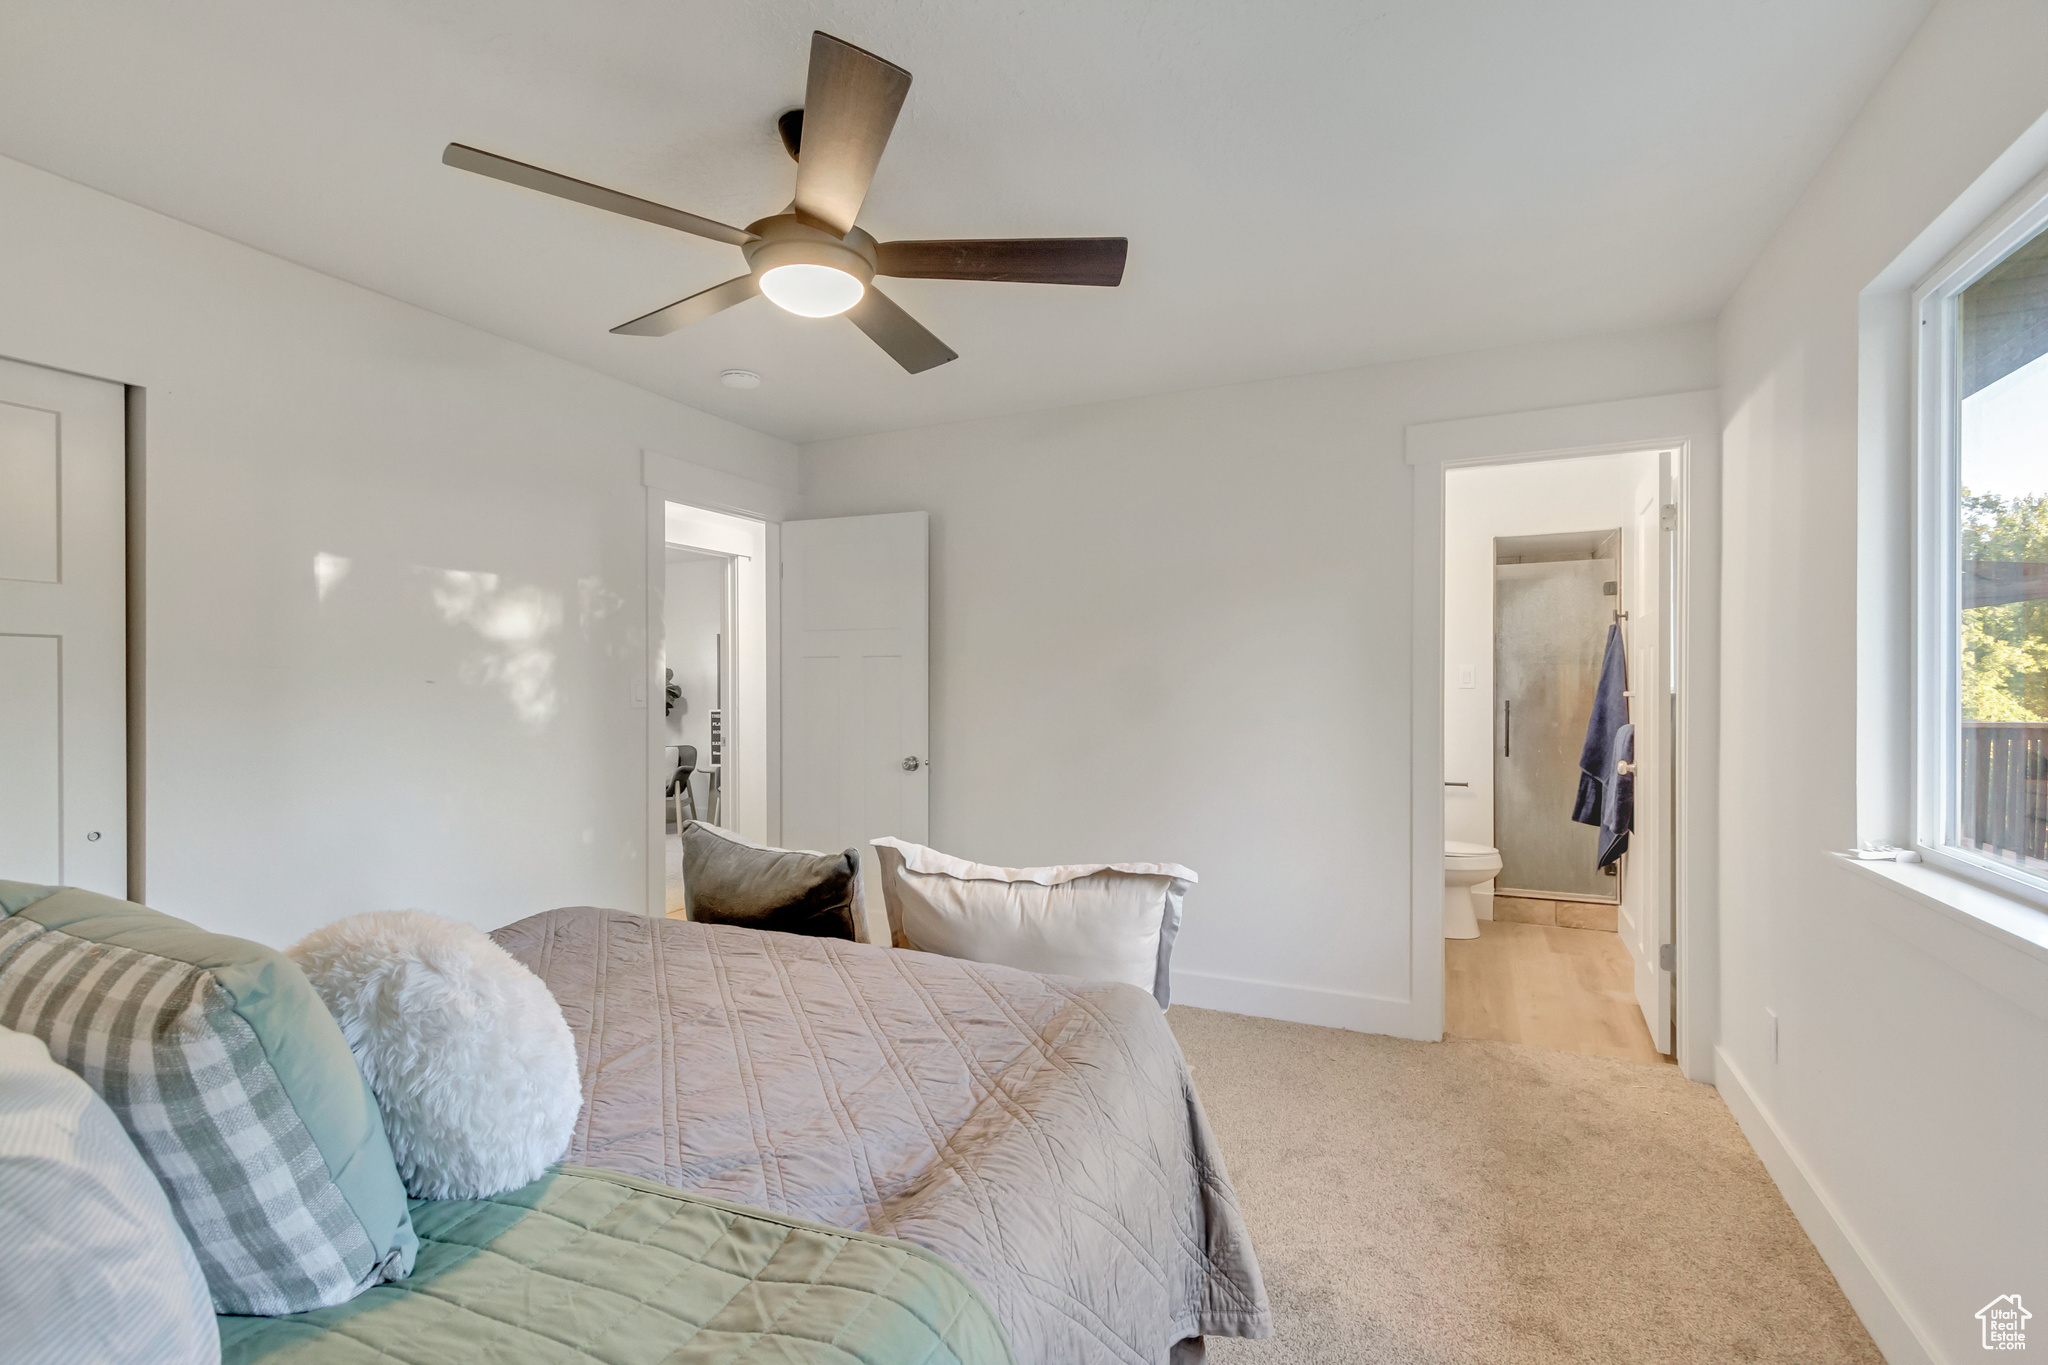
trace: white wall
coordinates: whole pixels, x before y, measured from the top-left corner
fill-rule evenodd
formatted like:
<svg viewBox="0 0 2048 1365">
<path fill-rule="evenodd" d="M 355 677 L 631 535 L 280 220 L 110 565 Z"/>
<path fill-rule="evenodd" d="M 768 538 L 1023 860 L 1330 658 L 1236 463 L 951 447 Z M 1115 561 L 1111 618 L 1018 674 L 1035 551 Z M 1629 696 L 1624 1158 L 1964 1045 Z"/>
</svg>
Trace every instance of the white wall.
<svg viewBox="0 0 2048 1365">
<path fill-rule="evenodd" d="M 417 906 L 492 927 L 562 903 L 638 906 L 645 898 L 647 719 L 633 700 L 646 675 L 647 513 L 640 452 L 647 447 L 766 483 L 794 483 L 794 451 L 786 444 L 3 159 L 0 166 L 0 354 L 141 386 L 147 390 L 146 889 L 152 904 L 210 927 L 281 944 L 342 913 Z"/>
<path fill-rule="evenodd" d="M 950 853 L 1008 865 L 1142 858 L 1180 861 L 1201 874 L 1176 953 L 1176 999 L 1300 1019 L 1423 1034 L 1409 984 L 1411 497 L 1403 427 L 1412 422 L 1712 387 L 1712 329 L 1704 325 L 1376 367 L 814 444 L 802 450 L 804 516 L 924 509 L 932 512 L 932 841 Z"/>
<path fill-rule="evenodd" d="M 1974 0 L 1937 7 L 1734 296 L 1721 321 L 1725 478 L 1721 1086 L 1891 1361 L 1978 1359 L 1977 1310 L 1998 1293 L 2048 1297 L 2048 968 L 2019 949 L 1860 875 L 1829 857 L 1859 836 L 1905 837 L 1886 810 L 1905 730 L 1888 679 L 1904 676 L 1904 472 L 1902 359 L 1911 353 L 1899 294 L 1970 226 L 2047 162 L 2048 5 Z M 1868 321 L 1874 348 L 1859 377 L 1859 327 Z M 1773 1059 L 1766 1009 L 1778 1014 L 1780 1044 Z M 1859 457 L 1863 466 L 1861 595 L 1859 591 Z M 1859 681 L 1867 693 L 1859 764 Z M 1964 195 L 1968 212 L 1937 222 Z"/>
<path fill-rule="evenodd" d="M 1445 789 L 1445 838 L 1490 846 L 1494 845 L 1494 538 L 1623 528 L 1634 522 L 1636 486 L 1653 465 L 1654 453 L 1642 453 L 1450 470 L 1446 475 L 1444 524 L 1445 774 L 1447 781 L 1469 781 L 1470 787 Z M 1468 665 L 1473 669 L 1474 687 L 1460 687 L 1459 669 Z"/>
</svg>

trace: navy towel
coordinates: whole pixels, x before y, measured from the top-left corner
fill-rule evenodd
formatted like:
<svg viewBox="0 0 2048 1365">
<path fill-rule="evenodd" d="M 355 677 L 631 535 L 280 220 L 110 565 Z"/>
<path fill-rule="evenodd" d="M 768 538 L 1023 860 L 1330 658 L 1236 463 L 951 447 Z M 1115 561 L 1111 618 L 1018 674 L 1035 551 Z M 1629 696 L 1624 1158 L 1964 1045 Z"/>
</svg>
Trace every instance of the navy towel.
<svg viewBox="0 0 2048 1365">
<path fill-rule="evenodd" d="M 1606 866 L 1625 850 L 1632 819 L 1632 782 L 1624 792 L 1615 766 L 1618 761 L 1632 761 L 1632 728 L 1629 724 L 1627 666 L 1620 628 L 1617 623 L 1610 625 L 1602 665 L 1580 761 L 1581 776 L 1572 814 L 1573 821 L 1603 828 L 1597 866 Z M 1621 752 L 1626 737 L 1629 753 Z"/>
<path fill-rule="evenodd" d="M 1616 861 L 1628 848 L 1633 816 L 1633 725 L 1625 724 L 1616 732 L 1612 753 L 1615 765 L 1604 782 L 1599 841 L 1596 865 L 1604 867 Z"/>
</svg>

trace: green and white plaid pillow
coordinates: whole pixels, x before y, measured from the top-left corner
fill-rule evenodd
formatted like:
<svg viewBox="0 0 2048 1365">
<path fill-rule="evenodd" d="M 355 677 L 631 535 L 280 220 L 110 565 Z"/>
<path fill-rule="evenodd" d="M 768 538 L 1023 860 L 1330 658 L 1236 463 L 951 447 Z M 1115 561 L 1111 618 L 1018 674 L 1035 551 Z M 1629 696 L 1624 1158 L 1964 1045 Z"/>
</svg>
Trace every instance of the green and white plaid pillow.
<svg viewBox="0 0 2048 1365">
<path fill-rule="evenodd" d="M 374 1284 L 409 1274 L 417 1243 L 378 1109 L 335 1022 L 297 967 L 262 945 L 211 934 L 139 906 L 85 892 L 0 882 L 0 1025 L 43 1038 L 53 1058 L 81 1076 L 106 1100 L 161 1183 L 196 1253 L 219 1312 L 274 1316 L 342 1303 Z"/>
</svg>

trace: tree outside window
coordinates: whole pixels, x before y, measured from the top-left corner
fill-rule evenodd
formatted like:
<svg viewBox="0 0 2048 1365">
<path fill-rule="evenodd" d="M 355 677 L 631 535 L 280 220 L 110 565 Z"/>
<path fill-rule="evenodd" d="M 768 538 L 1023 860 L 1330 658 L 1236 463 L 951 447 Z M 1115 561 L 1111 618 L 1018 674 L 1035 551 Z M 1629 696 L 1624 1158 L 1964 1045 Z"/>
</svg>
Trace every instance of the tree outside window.
<svg viewBox="0 0 2048 1365">
<path fill-rule="evenodd" d="M 1957 846 L 2048 877 L 2048 233 L 2040 233 L 2011 252 L 1955 297 L 1955 546 L 1958 578 L 1955 693 L 1956 785 L 1951 807 Z"/>
</svg>

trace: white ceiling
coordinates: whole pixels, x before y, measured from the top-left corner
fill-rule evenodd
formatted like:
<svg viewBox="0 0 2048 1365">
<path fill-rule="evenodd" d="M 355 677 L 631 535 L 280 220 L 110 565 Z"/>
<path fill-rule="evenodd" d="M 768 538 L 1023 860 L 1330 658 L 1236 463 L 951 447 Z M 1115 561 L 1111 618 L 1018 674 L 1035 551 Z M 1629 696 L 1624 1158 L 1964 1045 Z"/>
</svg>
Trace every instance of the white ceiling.
<svg viewBox="0 0 2048 1365">
<path fill-rule="evenodd" d="M 1931 0 L 1176 0 L 887 0 L 738 4 L 675 0 L 179 0 L 0 0 L 0 153 L 782 437 L 803 440 L 1712 316 L 1926 11 Z M 783 208 L 794 180 L 772 120 L 801 99 L 811 28 L 819 27 L 910 68 L 916 80 L 861 220 L 878 238 L 1127 234 L 1131 264 L 1119 290 L 904 280 L 884 285 L 962 357 L 922 376 L 905 375 L 844 319 L 801 320 L 758 300 L 660 340 L 609 336 L 614 325 L 741 271 L 740 252 L 442 167 L 440 147 L 455 139 L 740 225 Z M 761 388 L 733 392 L 716 379 L 729 366 L 759 371 Z"/>
</svg>

